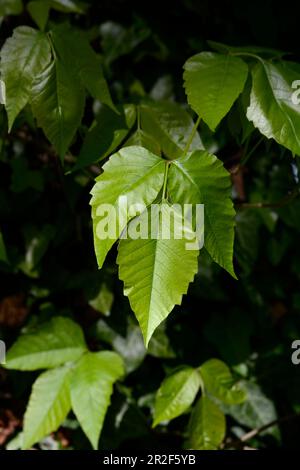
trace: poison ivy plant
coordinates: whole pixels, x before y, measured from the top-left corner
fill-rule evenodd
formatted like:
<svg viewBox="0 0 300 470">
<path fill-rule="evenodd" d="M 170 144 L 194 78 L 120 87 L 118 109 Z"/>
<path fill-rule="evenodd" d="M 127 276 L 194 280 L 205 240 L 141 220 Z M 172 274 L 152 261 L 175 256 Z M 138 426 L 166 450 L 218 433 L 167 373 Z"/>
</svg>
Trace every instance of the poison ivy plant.
<svg viewBox="0 0 300 470">
<path fill-rule="evenodd" d="M 213 258 L 235 276 L 232 265 L 234 212 L 229 195 L 230 183 L 228 174 L 218 159 L 204 151 L 196 151 L 177 160 L 166 161 L 140 147 L 125 147 L 118 153 L 111 156 L 92 191 L 93 196 L 91 201 L 93 213 L 95 249 L 99 267 L 103 264 L 107 252 L 119 237 L 129 221 L 135 214 L 126 213 L 127 206 L 143 203 L 147 206 L 154 201 L 162 204 L 154 207 L 154 211 L 145 211 L 138 218 L 134 218 L 128 226 L 129 237 L 120 240 L 118 261 L 120 279 L 124 281 L 125 292 L 140 324 L 147 345 L 154 330 L 166 317 L 175 305 L 181 302 L 181 298 L 197 271 L 198 249 L 186 250 L 186 244 L 197 240 L 193 221 L 189 221 L 167 202 L 166 195 L 170 196 L 171 204 L 180 204 L 180 209 L 185 204 L 204 204 L 206 220 L 206 245 Z M 183 236 L 178 241 L 173 228 L 168 240 L 163 239 L 161 220 L 165 220 L 174 217 L 174 225 L 183 226 Z M 112 204 L 117 211 L 116 220 L 112 220 L 115 214 L 104 217 L 102 204 Z M 151 233 L 132 237 L 129 232 L 136 232 L 139 225 L 151 227 Z M 116 224 L 118 228 L 109 236 L 105 227 Z M 164 288 L 164 282 L 169 286 L 167 292 Z M 127 198 L 125 206 L 123 198 Z M 139 275 L 137 279 L 137 267 Z"/>
<path fill-rule="evenodd" d="M 22 26 L 16 29 L 13 34 L 12 38 L 8 39 L 1 50 L 1 73 L 2 79 L 5 85 L 5 102 L 8 118 L 9 129 L 11 129 L 15 118 L 29 101 L 34 80 L 50 63 L 50 45 L 46 35 L 29 27 Z"/>
<path fill-rule="evenodd" d="M 235 405 L 238 410 L 238 403 L 243 403 L 246 399 L 246 393 L 234 379 L 228 367 L 222 361 L 215 359 L 211 359 L 200 366 L 199 368 L 185 367 L 180 370 L 173 373 L 164 380 L 156 394 L 154 410 L 154 418 L 153 427 L 164 421 L 172 420 L 187 411 L 193 403 L 200 389 L 201 395 L 191 413 L 190 420 L 188 426 L 188 439 L 186 445 L 188 449 L 210 450 L 218 448 L 222 442 L 225 436 L 226 428 L 225 417 L 221 409 L 215 402 L 215 398 L 220 399 L 224 403 L 230 403 Z"/>
<path fill-rule="evenodd" d="M 69 318 L 59 317 L 53 317 L 50 321 L 43 324 L 37 329 L 33 327 L 27 332 L 20 336 L 7 353 L 6 369 L 28 370 L 51 369 L 40 374 L 33 386 L 25 416 L 22 448 L 27 449 L 42 438 L 54 431 L 60 426 L 72 408 L 77 418 L 93 447 L 97 450 L 99 437 L 113 390 L 113 385 L 124 373 L 123 361 L 117 353 L 109 351 L 89 352 L 80 327 Z"/>
<path fill-rule="evenodd" d="M 85 100 L 85 87 L 93 97 L 114 108 L 103 72 L 100 59 L 83 36 L 79 32 L 71 30 L 66 26 L 55 27 L 46 34 L 29 27 L 22 26 L 15 29 L 13 36 L 7 40 L 1 51 L 1 74 L 4 90 L 4 102 L 8 116 L 9 129 L 10 131 L 16 118 L 26 104 L 30 104 L 38 125 L 43 129 L 47 137 L 54 146 L 62 160 L 71 143 L 80 124 L 83 115 Z"/>
<path fill-rule="evenodd" d="M 229 54 L 225 55 L 214 53 L 203 52 L 189 59 L 184 66 L 185 70 L 184 74 L 185 86 L 189 104 L 213 131 L 224 116 L 227 114 L 235 100 L 242 91 L 246 81 L 248 70 L 247 65 L 239 58 Z"/>
<path fill-rule="evenodd" d="M 67 422 L 71 409 L 94 450 L 97 446 L 115 384 L 127 372 L 130 383 L 120 386 L 107 418 L 107 430 L 103 443 L 112 443 L 117 428 L 116 448 L 123 439 L 118 435 L 153 438 L 143 409 L 152 410 L 155 434 L 173 432 L 168 423 L 182 415 L 182 424 L 190 413 L 185 446 L 189 449 L 219 449 L 223 444 L 226 431 L 225 414 L 229 416 L 230 435 L 240 435 L 244 428 L 260 428 L 277 419 L 274 403 L 251 377 L 269 358 L 264 351 L 257 366 L 255 354 L 250 356 L 255 314 L 257 327 L 268 336 L 270 345 L 277 342 L 264 325 L 267 311 L 276 326 L 288 316 L 282 336 L 290 340 L 297 332 L 293 317 L 300 304 L 297 295 L 290 292 L 300 278 L 300 262 L 292 244 L 292 230 L 299 232 L 298 204 L 281 208 L 299 196 L 299 162 L 291 157 L 300 154 L 299 66 L 280 50 L 261 47 L 239 47 L 208 41 L 208 51 L 203 50 L 204 41 L 189 37 L 183 50 L 198 52 L 191 57 L 183 57 L 149 27 L 138 14 L 129 29 L 110 20 L 99 26 L 99 16 L 85 15 L 90 3 L 98 14 L 97 3 L 72 0 L 2 0 L 0 7 L 0 27 L 10 35 L 1 48 L 0 163 L 1 168 L 0 211 L 0 267 L 5 275 L 1 283 L 0 332 L 8 330 L 9 343 L 15 340 L 14 323 L 25 327 L 7 353 L 6 370 L 41 371 L 33 385 L 24 420 L 22 446 L 26 450 Z M 291 252 L 293 283 L 277 276 L 277 266 L 284 272 Z M 185 213 L 185 205 L 203 207 L 204 216 L 200 223 L 194 213 Z M 233 296 L 243 312 L 248 301 L 248 318 L 231 308 Z M 189 288 L 192 296 L 165 322 L 175 305 L 180 305 Z M 184 61 L 183 85 L 173 80 Z M 278 428 L 271 425 L 265 432 L 279 441 Z M 230 366 L 218 359 L 208 359 L 212 347 Z M 151 59 L 151 66 L 143 80 L 144 58 Z M 96 259 L 90 247 L 92 221 Z M 115 273 L 123 284 L 125 299 L 120 294 Z M 151 373 L 154 381 L 148 385 L 140 378 Z M 190 298 L 196 299 L 199 316 L 195 316 Z M 238 272 L 241 282 L 234 285 L 222 268 L 236 280 Z M 154 397 L 154 391 L 165 370 L 167 374 Z M 69 316 L 74 312 L 85 333 Z M 267 246 L 261 241 L 266 231 L 270 235 Z M 249 172 L 245 167 L 252 155 L 254 162 Z M 287 354 L 280 345 L 276 358 Z M 292 399 L 289 406 L 296 410 L 298 400 Z M 172 62 L 170 70 L 164 70 L 166 59 Z M 129 390 L 135 379 L 139 381 L 137 389 Z M 91 217 L 88 205 L 88 194 L 91 189 Z M 155 76 L 155 62 L 159 62 L 159 76 Z M 173 223 L 166 238 L 167 220 Z M 177 365 L 192 362 L 200 367 Z M 264 273 L 269 262 L 273 272 Z M 256 271 L 259 256 L 264 260 Z M 104 343 L 114 351 L 102 350 Z M 283 303 L 286 288 L 289 301 Z M 257 208 L 267 209 L 258 216 Z"/>
<path fill-rule="evenodd" d="M 246 114 L 248 118 L 260 132 L 268 138 L 273 138 L 280 144 L 291 150 L 294 154 L 300 155 L 300 142 L 299 138 L 300 122 L 300 111 L 299 106 L 293 102 L 293 92 L 292 85 L 299 77 L 300 67 L 295 64 L 284 61 L 277 63 L 278 64 L 260 60 L 253 69 L 252 74 L 252 86 L 250 104 Z"/>
</svg>

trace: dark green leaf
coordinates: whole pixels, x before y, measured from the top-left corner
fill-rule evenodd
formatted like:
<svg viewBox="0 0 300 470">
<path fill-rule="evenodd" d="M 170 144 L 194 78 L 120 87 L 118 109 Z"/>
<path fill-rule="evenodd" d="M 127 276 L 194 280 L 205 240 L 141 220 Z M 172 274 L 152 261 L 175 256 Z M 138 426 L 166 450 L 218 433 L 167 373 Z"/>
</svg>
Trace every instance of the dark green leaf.
<svg viewBox="0 0 300 470">
<path fill-rule="evenodd" d="M 240 58 L 229 55 L 222 55 L 217 53 L 203 52 L 188 59 L 184 66 L 185 71 L 184 74 L 185 88 L 189 104 L 211 129 L 214 130 L 221 120 L 227 114 L 234 102 L 242 91 L 248 75 L 248 67 Z"/>
<path fill-rule="evenodd" d="M 292 101 L 295 90 L 292 86 L 294 82 L 299 79 L 300 67 L 294 66 L 288 62 L 272 63 L 264 61 L 259 61 L 252 71 L 252 78 L 253 84 L 250 99 L 250 104 L 247 111 L 247 117 L 261 133 L 268 138 L 272 138 L 295 154 L 300 155 L 300 106 Z"/>
<path fill-rule="evenodd" d="M 211 359 L 202 364 L 199 370 L 204 383 L 205 389 L 211 394 L 225 403 L 230 404 L 235 404 L 242 403 L 246 398 L 245 391 L 236 384 L 228 367 L 223 362 L 218 359 Z"/>
<path fill-rule="evenodd" d="M 32 18 L 41 30 L 44 30 L 46 25 L 48 21 L 49 11 L 51 7 L 51 0 L 33 0 L 35 1 L 30 1 L 27 5 L 27 9 L 30 14 Z"/>
<path fill-rule="evenodd" d="M 189 138 L 194 124 L 190 115 L 180 106 L 177 103 L 166 101 L 150 103 L 141 105 L 140 109 L 141 117 L 141 128 L 148 134 L 160 145 L 162 150 L 165 155 L 172 159 L 177 158 L 181 156 Z M 201 149 L 203 146 L 198 133 L 196 133 L 190 145 L 190 150 Z"/>
<path fill-rule="evenodd" d="M 173 202 L 196 204 L 204 204 L 204 223 L 205 227 L 204 244 L 212 258 L 225 269 L 235 278 L 233 262 L 234 218 L 235 213 L 231 199 L 231 186 L 229 174 L 224 168 L 222 162 L 208 152 L 199 150 L 195 151 L 181 159 L 175 160 L 170 168 L 168 182 L 168 190 Z"/>
<path fill-rule="evenodd" d="M 18 15 L 22 12 L 23 8 L 23 5 L 22 0 L 1 0 L 0 9 L 0 18 L 1 16 L 14 15 Z"/>
<path fill-rule="evenodd" d="M 5 105 L 8 115 L 9 129 L 11 129 L 14 121 L 19 113 L 29 101 L 32 87 L 35 77 L 43 72 L 47 66 L 48 69 L 51 56 L 49 42 L 46 35 L 32 28 L 26 26 L 22 26 L 15 29 L 13 36 L 6 41 L 1 51 L 1 71 L 2 79 L 5 84 Z"/>
<path fill-rule="evenodd" d="M 222 442 L 225 436 L 226 427 L 225 416 L 215 403 L 206 396 L 204 395 L 198 401 L 192 413 L 189 425 L 187 448 L 194 450 L 214 450 L 218 448 Z"/>
<path fill-rule="evenodd" d="M 80 169 L 87 166 L 104 159 L 114 151 L 123 141 L 136 120 L 136 113 L 134 105 L 125 105 L 122 107 L 118 107 L 119 114 L 117 114 L 107 107 L 101 107 L 99 112 L 95 121 L 87 133 L 81 149 L 80 154 L 76 163 L 74 170 Z"/>
<path fill-rule="evenodd" d="M 186 367 L 166 378 L 162 383 L 156 395 L 154 411 L 154 419 L 153 426 L 155 426 L 161 422 L 171 420 L 185 412 L 193 402 L 199 390 L 201 383 L 199 372 L 197 370 L 190 367 Z"/>
<path fill-rule="evenodd" d="M 33 370 L 56 367 L 66 362 L 78 359 L 86 351 L 86 346 L 81 328 L 70 319 L 61 317 L 54 317 L 48 322 L 20 336 L 14 344 L 9 350 L 7 354 L 6 368 L 10 369 L 25 370 Z"/>
<path fill-rule="evenodd" d="M 68 51 L 64 44 L 60 41 L 56 44 L 56 35 L 51 35 L 55 50 L 55 56 L 53 61 L 48 66 L 35 80 L 32 89 L 32 97 L 31 101 L 33 112 L 37 120 L 39 126 L 42 127 L 46 135 L 57 151 L 62 160 L 80 124 L 84 108 L 85 96 L 83 88 L 79 80 L 74 80 L 76 70 Z"/>
</svg>

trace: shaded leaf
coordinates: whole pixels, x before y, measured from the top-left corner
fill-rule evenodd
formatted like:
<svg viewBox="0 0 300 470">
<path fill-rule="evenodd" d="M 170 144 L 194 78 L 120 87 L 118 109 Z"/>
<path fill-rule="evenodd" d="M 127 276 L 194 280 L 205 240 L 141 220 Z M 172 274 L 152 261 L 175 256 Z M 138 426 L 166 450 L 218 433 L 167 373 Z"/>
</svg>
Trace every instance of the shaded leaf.
<svg viewBox="0 0 300 470">
<path fill-rule="evenodd" d="M 68 367 L 62 367 L 42 373 L 34 383 L 28 405 L 26 411 L 24 420 L 23 449 L 28 449 L 42 438 L 52 432 L 56 430 L 63 421 L 69 412 L 71 408 L 69 389 L 69 385 L 71 369 Z"/>
<path fill-rule="evenodd" d="M 143 131 L 147 132 L 155 141 L 159 143 L 164 154 L 173 159 L 181 156 L 185 148 L 194 124 L 191 117 L 181 106 L 176 103 L 168 101 L 155 102 L 144 104 L 140 106 L 141 120 L 141 124 Z M 196 133 L 190 145 L 190 150 L 201 149 L 203 146 L 199 134 Z"/>
<path fill-rule="evenodd" d="M 71 398 L 72 408 L 77 418 L 85 433 L 91 442 L 94 449 L 97 449 L 100 434 L 107 409 L 110 403 L 110 399 L 113 389 L 113 383 L 123 375 L 124 369 L 122 361 L 119 355 L 113 352 L 105 351 L 95 353 L 88 353 L 82 356 L 76 366 L 71 378 Z"/>
<path fill-rule="evenodd" d="M 131 221 L 128 228 L 129 233 L 137 230 L 139 226 L 147 226 L 149 230 L 148 238 L 131 239 L 130 237 L 120 240 L 117 260 L 119 267 L 119 278 L 124 281 L 124 293 L 128 296 L 132 308 L 140 324 L 146 347 L 154 331 L 157 327 L 168 315 L 175 305 L 181 303 L 182 295 L 186 293 L 189 285 L 198 269 L 197 261 L 199 250 L 192 250 L 186 249 L 186 243 L 195 241 L 195 235 L 188 221 L 184 221 L 181 214 L 168 204 L 156 205 Z M 182 238 L 176 239 L 173 231 L 176 226 L 182 226 L 183 231 Z M 167 226 L 163 223 L 174 218 L 174 223 L 169 224 L 170 232 L 168 240 L 165 236 L 164 231 Z M 152 233 L 150 235 L 150 225 Z"/>
<path fill-rule="evenodd" d="M 158 141 L 154 140 L 152 136 L 144 131 L 140 129 L 137 129 L 129 138 L 124 144 L 124 146 L 133 146 L 135 145 L 143 147 L 155 154 L 160 156 L 161 152 L 160 144 Z"/>
<path fill-rule="evenodd" d="M 120 114 L 117 114 L 107 107 L 101 107 L 96 119 L 89 130 L 86 135 L 77 161 L 73 169 L 74 171 L 82 168 L 102 160 L 111 154 L 123 141 L 136 121 L 136 115 L 135 106 L 130 104 L 126 105 L 117 108 Z"/>
<path fill-rule="evenodd" d="M 8 261 L 6 249 L 5 244 L 3 238 L 2 232 L 0 230 L 0 261 L 6 263 L 8 263 Z"/>
<path fill-rule="evenodd" d="M 188 435 L 187 448 L 194 450 L 214 450 L 218 448 L 222 442 L 225 436 L 226 427 L 225 416 L 215 403 L 206 396 L 202 395 L 198 401 L 192 413 L 189 424 Z"/>
<path fill-rule="evenodd" d="M 129 219 L 136 214 L 131 215 L 125 210 L 135 204 L 143 204 L 147 205 L 151 204 L 156 197 L 163 184 L 165 163 L 162 159 L 143 148 L 136 146 L 124 148 L 110 157 L 109 161 L 103 166 L 104 173 L 99 176 L 91 192 L 92 196 L 91 200 L 94 236 L 94 243 L 96 255 L 99 267 L 101 267 L 109 250 L 118 238 L 125 227 Z M 116 210 L 115 217 L 111 210 L 103 220 L 102 209 L 104 204 L 111 204 Z M 117 228 L 105 237 L 104 228 L 109 226 Z M 123 200 L 120 196 L 127 198 L 127 207 Z"/>
<path fill-rule="evenodd" d="M 32 89 L 32 109 L 39 125 L 44 131 L 47 137 L 54 146 L 62 160 L 81 122 L 84 107 L 85 97 L 80 81 L 74 79 L 75 71 L 69 63 L 62 60 L 61 50 L 58 57 L 57 55 L 54 60 L 35 80 Z"/>
<path fill-rule="evenodd" d="M 93 49 L 81 31 L 74 28 L 65 24 L 54 27 L 51 33 L 58 51 L 65 51 L 72 60 L 72 64 L 83 85 L 92 97 L 99 100 L 103 104 L 105 104 L 116 112 L 118 112 L 112 101 L 108 86 L 103 71 L 101 58 Z"/>
<path fill-rule="evenodd" d="M 46 35 L 28 26 L 22 26 L 15 29 L 12 37 L 7 39 L 1 50 L 1 75 L 5 85 L 5 105 L 8 116 L 9 129 L 11 129 L 15 119 L 19 113 L 29 101 L 32 85 L 36 76 L 43 72 L 49 63 L 51 58 L 50 46 Z"/>
<path fill-rule="evenodd" d="M 111 291 L 105 283 L 102 283 L 99 290 L 95 297 L 89 300 L 89 305 L 96 310 L 103 314 L 107 316 L 110 314 L 112 305 L 113 304 L 114 296 L 113 292 Z"/>
<path fill-rule="evenodd" d="M 81 356 L 86 349 L 86 347 L 82 331 L 80 327 L 70 319 L 62 317 L 54 317 L 49 321 L 36 328 L 32 329 L 27 333 L 21 335 L 9 350 L 7 354 L 5 367 L 9 369 L 26 370 L 33 370 L 56 367 L 66 362 L 75 360 Z"/>
<path fill-rule="evenodd" d="M 163 421 L 169 421 L 180 415 L 189 408 L 189 407 L 193 402 L 199 390 L 201 383 L 199 372 L 197 370 L 190 367 L 186 367 L 166 378 L 162 383 L 156 395 L 154 411 L 154 419 L 153 426 L 154 426 Z"/>
<path fill-rule="evenodd" d="M 248 67 L 242 60 L 234 56 L 208 52 L 203 52 L 188 59 L 184 66 L 184 84 L 189 104 L 211 129 L 214 130 L 221 120 L 227 114 L 234 102 L 242 91 L 248 75 Z"/>
<path fill-rule="evenodd" d="M 59 11 L 67 13 L 72 13 L 70 12 L 83 14 L 86 8 L 86 4 L 84 2 L 76 0 L 51 0 L 51 7 Z"/>
<path fill-rule="evenodd" d="M 227 365 L 218 359 L 211 359 L 202 364 L 200 368 L 199 368 L 201 376 L 203 380 L 205 388 L 208 392 L 225 403 L 230 404 L 235 404 L 242 403 L 246 398 L 245 390 L 241 388 L 235 381 Z"/>
<path fill-rule="evenodd" d="M 262 134 L 269 138 L 273 138 L 278 143 L 284 146 L 290 150 L 295 154 L 300 155 L 300 111 L 299 104 L 293 102 L 293 93 L 296 91 L 292 87 L 293 82 L 299 79 L 300 67 L 296 64 L 286 62 L 272 63 L 264 61 L 260 61 L 254 68 L 252 72 L 252 88 L 250 98 L 250 104 L 247 111 L 247 117 Z"/>
<path fill-rule="evenodd" d="M 231 185 L 229 173 L 225 169 L 222 162 L 215 156 L 205 151 L 198 150 L 180 159 L 174 161 L 170 168 L 168 182 L 168 191 L 173 202 L 196 204 L 204 204 L 204 221 L 205 229 L 204 244 L 211 257 L 234 277 L 236 277 L 234 272 L 233 263 L 234 219 L 235 213 L 231 199 Z"/>
<path fill-rule="evenodd" d="M 46 25 L 48 21 L 49 11 L 51 7 L 51 0 L 35 0 L 29 2 L 26 7 L 32 18 L 41 30 L 44 30 Z"/>
<path fill-rule="evenodd" d="M 0 9 L 0 18 L 1 16 L 14 15 L 19 15 L 21 12 L 22 14 L 23 6 L 22 0 L 1 0 Z"/>
<path fill-rule="evenodd" d="M 244 403 L 237 405 L 221 405 L 224 412 L 232 417 L 239 423 L 252 429 L 258 428 L 278 419 L 275 407 L 273 403 L 263 392 L 257 384 L 250 382 L 244 382 L 243 385 L 247 394 L 247 399 Z M 278 427 L 275 425 L 263 431 L 267 434 L 271 434 L 278 438 Z"/>
</svg>

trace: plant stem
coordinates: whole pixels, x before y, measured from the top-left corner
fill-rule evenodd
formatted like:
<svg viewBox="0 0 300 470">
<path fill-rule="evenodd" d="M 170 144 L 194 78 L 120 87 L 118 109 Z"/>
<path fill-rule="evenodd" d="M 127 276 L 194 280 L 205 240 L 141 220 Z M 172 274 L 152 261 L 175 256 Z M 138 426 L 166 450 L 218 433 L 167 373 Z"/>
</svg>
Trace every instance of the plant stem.
<svg viewBox="0 0 300 470">
<path fill-rule="evenodd" d="M 264 139 L 264 137 L 261 137 L 247 154 L 247 148 L 245 154 L 242 158 L 240 162 L 240 165 L 244 165 L 259 146 Z"/>
<path fill-rule="evenodd" d="M 235 207 L 242 209 L 257 208 L 279 208 L 284 206 L 289 203 L 293 200 L 299 195 L 300 191 L 298 187 L 285 196 L 280 200 L 273 203 L 264 202 L 250 203 L 240 203 L 235 205 Z"/>
<path fill-rule="evenodd" d="M 167 183 L 169 167 L 171 162 L 170 161 L 166 161 L 165 165 L 164 180 L 163 184 L 162 199 L 163 201 L 167 199 Z"/>
<path fill-rule="evenodd" d="M 239 52 L 230 52 L 229 55 L 236 56 L 244 56 L 253 58 L 260 61 L 260 62 L 264 63 L 264 60 L 259 56 L 258 55 L 246 52 L 242 52 L 243 51 Z"/>
<path fill-rule="evenodd" d="M 137 105 L 137 128 L 139 132 L 141 129 L 141 125 L 140 110 L 140 105 Z"/>
<path fill-rule="evenodd" d="M 184 157 L 186 155 L 193 140 L 196 133 L 196 132 L 201 120 L 200 116 L 199 115 L 196 121 L 197 122 L 195 122 L 188 140 L 185 148 L 183 152 Z"/>
</svg>

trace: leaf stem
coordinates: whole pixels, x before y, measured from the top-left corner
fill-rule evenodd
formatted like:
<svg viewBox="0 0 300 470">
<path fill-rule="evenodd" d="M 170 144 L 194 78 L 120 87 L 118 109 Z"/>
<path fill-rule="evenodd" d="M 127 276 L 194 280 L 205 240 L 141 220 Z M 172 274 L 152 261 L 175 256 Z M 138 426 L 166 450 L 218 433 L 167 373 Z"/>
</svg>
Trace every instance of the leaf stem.
<svg viewBox="0 0 300 470">
<path fill-rule="evenodd" d="M 137 105 L 137 128 L 139 132 L 141 129 L 141 124 L 140 109 L 140 105 Z"/>
<path fill-rule="evenodd" d="M 257 149 L 264 139 L 264 137 L 261 137 L 247 154 L 247 148 L 244 150 L 246 150 L 245 153 L 240 162 L 240 165 L 244 165 L 248 160 L 250 157 L 255 151 Z"/>
<path fill-rule="evenodd" d="M 166 161 L 165 166 L 164 178 L 162 194 L 162 199 L 163 201 L 167 200 L 167 183 L 169 167 L 171 163 L 170 161 Z"/>
<path fill-rule="evenodd" d="M 185 148 L 183 152 L 183 156 L 185 156 L 187 153 L 193 140 L 196 133 L 196 132 L 201 120 L 200 116 L 199 115 L 196 121 L 197 122 L 195 122 L 188 140 Z"/>
<path fill-rule="evenodd" d="M 262 208 L 280 208 L 286 205 L 296 198 L 298 195 L 299 197 L 300 191 L 298 187 L 292 191 L 281 199 L 281 200 L 274 202 L 265 202 L 245 203 L 241 203 L 235 204 L 235 207 L 241 209 Z"/>
<path fill-rule="evenodd" d="M 230 52 L 229 55 L 236 56 L 241 56 L 250 57 L 255 59 L 263 63 L 264 63 L 264 60 L 259 56 L 255 54 L 246 52 Z"/>
</svg>

